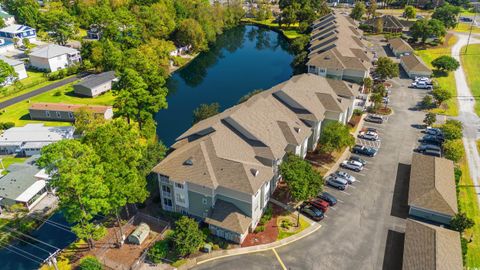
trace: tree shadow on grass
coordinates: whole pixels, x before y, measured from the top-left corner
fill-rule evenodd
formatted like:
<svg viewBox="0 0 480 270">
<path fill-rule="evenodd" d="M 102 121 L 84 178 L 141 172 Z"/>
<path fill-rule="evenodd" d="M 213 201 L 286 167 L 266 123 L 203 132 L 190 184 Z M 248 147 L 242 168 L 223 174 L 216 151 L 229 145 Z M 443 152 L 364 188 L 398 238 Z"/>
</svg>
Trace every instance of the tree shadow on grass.
<svg viewBox="0 0 480 270">
<path fill-rule="evenodd" d="M 442 77 L 446 77 L 448 76 L 448 72 L 441 70 L 436 69 L 434 70 L 433 71 L 433 76 L 436 78 Z"/>
</svg>

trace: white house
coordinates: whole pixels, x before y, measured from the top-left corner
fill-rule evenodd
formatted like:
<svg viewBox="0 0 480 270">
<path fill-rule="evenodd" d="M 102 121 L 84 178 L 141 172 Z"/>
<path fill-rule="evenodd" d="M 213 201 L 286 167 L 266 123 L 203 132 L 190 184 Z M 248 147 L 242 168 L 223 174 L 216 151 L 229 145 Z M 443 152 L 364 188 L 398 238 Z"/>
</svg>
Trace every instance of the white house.
<svg viewBox="0 0 480 270">
<path fill-rule="evenodd" d="M 6 38 L 12 40 L 17 37 L 19 45 L 20 44 L 22 44 L 22 40 L 25 38 L 29 39 L 32 42 L 36 41 L 36 30 L 33 28 L 25 25 L 13 24 L 0 29 L 0 37 Z"/>
<path fill-rule="evenodd" d="M 8 85 L 13 83 L 14 81 L 18 79 L 19 80 L 24 79 L 28 77 L 25 67 L 24 63 L 21 61 L 3 56 L 0 56 L 0 60 L 1 60 L 12 66 L 17 74 L 17 76 L 15 77 L 10 77 L 6 79 L 3 83 L 4 85 Z"/>
<path fill-rule="evenodd" d="M 3 10 L 4 9 L 0 7 L 0 18 L 2 18 L 4 22 L 5 25 L 7 26 L 11 25 L 15 23 L 15 19 L 13 15 L 10 14 Z"/>
<path fill-rule="evenodd" d="M 71 48 L 54 44 L 49 44 L 42 47 L 38 47 L 31 52 L 29 56 L 31 66 L 37 69 L 52 72 L 69 67 L 80 62 L 81 60 L 80 52 L 78 50 Z"/>
<path fill-rule="evenodd" d="M 72 139 L 75 128 L 73 126 L 53 127 L 47 127 L 42 124 L 28 124 L 23 127 L 14 127 L 4 131 L 0 138 L 0 154 L 18 154 L 24 156 L 30 156 L 39 154 L 42 147 L 54 142 L 66 139 Z"/>
</svg>

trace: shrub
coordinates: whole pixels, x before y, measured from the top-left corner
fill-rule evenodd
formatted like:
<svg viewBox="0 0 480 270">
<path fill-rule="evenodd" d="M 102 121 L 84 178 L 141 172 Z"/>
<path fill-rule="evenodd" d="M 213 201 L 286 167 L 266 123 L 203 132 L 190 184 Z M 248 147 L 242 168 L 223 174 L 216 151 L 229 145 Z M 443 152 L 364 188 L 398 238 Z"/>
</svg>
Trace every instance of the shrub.
<svg viewBox="0 0 480 270">
<path fill-rule="evenodd" d="M 288 230 L 288 229 L 294 225 L 290 220 L 286 219 L 284 219 L 283 221 L 282 219 L 281 226 L 281 227 Z"/>
<path fill-rule="evenodd" d="M 92 256 L 87 256 L 83 258 L 80 261 L 79 269 L 82 270 L 101 270 L 103 269 L 102 265 L 98 259 L 96 257 Z"/>
<path fill-rule="evenodd" d="M 432 96 L 430 95 L 426 95 L 422 100 L 421 104 L 422 108 L 427 109 L 435 107 L 435 103 Z"/>
<path fill-rule="evenodd" d="M 450 140 L 461 139 L 463 136 L 463 126 L 461 122 L 457 120 L 453 120 L 449 120 L 448 119 L 444 125 L 442 125 L 441 129 L 444 133 L 445 139 Z"/>
<path fill-rule="evenodd" d="M 455 139 L 457 140 L 446 140 L 443 146 L 445 155 L 445 158 L 449 159 L 455 162 L 458 162 L 465 154 L 463 143 L 460 139 Z"/>
<path fill-rule="evenodd" d="M 147 255 L 149 260 L 154 263 L 160 263 L 162 259 L 166 257 L 170 249 L 170 241 L 166 240 L 160 240 L 162 241 L 157 241 L 148 251 Z"/>
<path fill-rule="evenodd" d="M 15 126 L 15 123 L 13 122 L 0 122 L 0 128 L 1 130 L 5 130 L 11 128 Z"/>
<path fill-rule="evenodd" d="M 272 219 L 273 215 L 273 210 L 269 204 L 265 210 L 265 211 L 262 217 L 261 218 L 259 223 L 262 225 L 266 224 L 268 221 Z"/>
<path fill-rule="evenodd" d="M 354 109 L 353 114 L 354 115 L 359 116 L 363 114 L 364 113 L 363 110 L 359 109 Z"/>
<path fill-rule="evenodd" d="M 454 169 L 455 181 L 458 186 L 458 184 L 462 176 L 462 170 L 460 168 L 456 167 Z"/>
<path fill-rule="evenodd" d="M 265 231 L 265 227 L 264 225 L 260 225 L 256 227 L 254 231 L 254 233 L 257 233 Z"/>
<path fill-rule="evenodd" d="M 220 248 L 221 247 L 217 244 L 213 244 L 212 247 L 213 250 L 219 250 Z"/>
<path fill-rule="evenodd" d="M 60 90 L 58 90 L 52 95 L 57 97 L 62 95 L 62 91 Z"/>
</svg>

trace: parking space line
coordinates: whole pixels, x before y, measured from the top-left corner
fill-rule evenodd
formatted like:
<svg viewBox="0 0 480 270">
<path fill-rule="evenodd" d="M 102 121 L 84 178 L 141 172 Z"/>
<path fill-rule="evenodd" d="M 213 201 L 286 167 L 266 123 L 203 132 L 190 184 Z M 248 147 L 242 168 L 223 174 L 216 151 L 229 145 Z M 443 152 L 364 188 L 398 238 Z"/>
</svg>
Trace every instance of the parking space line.
<svg viewBox="0 0 480 270">
<path fill-rule="evenodd" d="M 332 206 L 330 207 L 329 208 L 335 211 L 337 211 L 337 209 Z"/>
<path fill-rule="evenodd" d="M 341 192 L 349 196 L 351 195 L 351 194 L 345 191 L 340 190 L 340 192 Z"/>
<path fill-rule="evenodd" d="M 356 187 L 352 185 L 349 185 L 350 188 L 356 189 Z"/>
<path fill-rule="evenodd" d="M 283 262 L 275 249 L 275 248 L 270 249 L 272 250 L 281 266 L 283 270 L 287 270 L 287 269 L 284 263 Z"/>
<path fill-rule="evenodd" d="M 356 172 L 353 171 L 353 173 L 354 173 L 361 176 L 365 176 L 367 175 Z"/>
<path fill-rule="evenodd" d="M 345 202 L 339 199 L 337 199 L 338 202 L 343 203 Z"/>
</svg>

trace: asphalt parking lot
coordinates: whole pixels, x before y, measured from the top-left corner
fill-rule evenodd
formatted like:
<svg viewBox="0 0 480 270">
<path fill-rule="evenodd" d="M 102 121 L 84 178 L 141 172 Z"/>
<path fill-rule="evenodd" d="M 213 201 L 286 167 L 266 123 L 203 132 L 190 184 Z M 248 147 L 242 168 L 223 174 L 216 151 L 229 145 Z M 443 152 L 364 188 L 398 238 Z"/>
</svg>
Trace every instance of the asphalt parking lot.
<svg viewBox="0 0 480 270">
<path fill-rule="evenodd" d="M 396 79 L 391 93 L 390 105 L 394 112 L 384 124 L 365 123 L 364 127 L 373 127 L 378 130 L 381 140 L 380 150 L 375 158 L 363 157 L 367 162 L 364 170 L 359 173 L 348 171 L 358 179 L 343 192 L 326 186 L 325 191 L 337 197 L 339 203 L 328 211 L 322 223 L 322 228 L 309 236 L 291 244 L 276 249 L 278 257 L 271 251 L 226 258 L 203 264 L 196 269 L 267 269 L 297 269 L 401 269 L 403 249 L 405 218 L 408 212 L 407 204 L 408 184 L 412 151 L 416 146 L 421 131 L 415 127 L 422 122 L 425 113 L 411 109 L 426 94 L 425 90 L 412 89 L 406 88 L 412 80 Z"/>
</svg>

